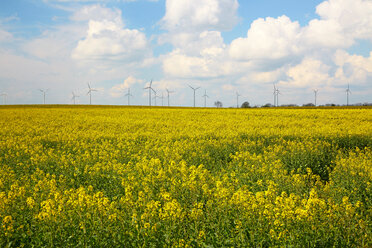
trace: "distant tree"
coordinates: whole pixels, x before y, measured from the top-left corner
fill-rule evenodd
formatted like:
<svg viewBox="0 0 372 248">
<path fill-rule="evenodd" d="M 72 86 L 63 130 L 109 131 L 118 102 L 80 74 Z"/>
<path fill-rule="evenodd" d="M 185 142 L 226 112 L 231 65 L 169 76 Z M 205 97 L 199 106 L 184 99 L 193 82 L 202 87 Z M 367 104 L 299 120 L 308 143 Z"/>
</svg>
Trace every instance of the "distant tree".
<svg viewBox="0 0 372 248">
<path fill-rule="evenodd" d="M 316 106 L 312 103 L 306 103 L 308 104 L 303 104 L 303 107 L 312 107 Z"/>
<path fill-rule="evenodd" d="M 249 102 L 246 101 L 242 103 L 244 104 L 241 105 L 241 108 L 250 108 L 250 106 Z"/>
<path fill-rule="evenodd" d="M 274 106 L 270 103 L 268 103 L 264 105 L 261 107 L 267 108 L 268 107 L 272 107 Z"/>
<path fill-rule="evenodd" d="M 221 103 L 223 102 L 217 101 L 213 104 L 218 108 L 222 108 L 223 104 Z"/>
</svg>

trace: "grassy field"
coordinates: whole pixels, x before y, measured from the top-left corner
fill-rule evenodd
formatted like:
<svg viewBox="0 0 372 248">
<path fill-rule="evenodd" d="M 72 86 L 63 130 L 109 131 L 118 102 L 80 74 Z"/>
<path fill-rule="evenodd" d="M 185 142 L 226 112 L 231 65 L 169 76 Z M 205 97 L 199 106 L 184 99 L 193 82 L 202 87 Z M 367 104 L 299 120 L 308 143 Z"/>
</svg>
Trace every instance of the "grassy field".
<svg viewBox="0 0 372 248">
<path fill-rule="evenodd" d="M 278 246 L 299 247 L 372 247 L 372 109 L 209 109 L 77 106 L 11 106 L 0 108 L 0 247 L 114 247 L 274 247 Z"/>
</svg>

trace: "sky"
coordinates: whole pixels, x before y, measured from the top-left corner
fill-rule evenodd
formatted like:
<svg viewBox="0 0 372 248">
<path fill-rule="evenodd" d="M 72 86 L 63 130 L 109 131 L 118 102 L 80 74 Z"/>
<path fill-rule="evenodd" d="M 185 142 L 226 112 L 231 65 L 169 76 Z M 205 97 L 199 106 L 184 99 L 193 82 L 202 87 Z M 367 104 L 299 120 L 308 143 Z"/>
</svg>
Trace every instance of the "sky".
<svg viewBox="0 0 372 248">
<path fill-rule="evenodd" d="M 158 96 L 151 104 L 168 105 L 167 90 L 174 92 L 169 95 L 170 106 L 193 106 L 193 90 L 188 86 L 199 87 L 195 95 L 196 106 L 204 106 L 204 94 L 208 95 L 206 107 L 212 107 L 216 101 L 221 101 L 224 107 L 230 107 L 248 101 L 252 107 L 274 102 L 273 83 L 280 90 L 279 104 L 301 104 L 314 103 L 314 90 L 318 89 L 317 104 L 346 104 L 346 88 L 350 87 L 350 104 L 372 102 L 372 0 L 308 0 L 304 1 L 290 0 L 67 0 L 0 0 L 0 93 L 7 93 L 6 104 L 43 104 L 43 96 L 40 89 L 46 90 L 46 104 L 73 104 L 72 92 L 77 95 L 75 99 L 77 104 L 89 104 L 88 85 L 97 90 L 92 92 L 92 104 L 128 105 L 128 88 L 131 94 L 130 105 L 149 105 L 148 90 L 144 90 L 152 79 L 152 85 Z"/>
</svg>

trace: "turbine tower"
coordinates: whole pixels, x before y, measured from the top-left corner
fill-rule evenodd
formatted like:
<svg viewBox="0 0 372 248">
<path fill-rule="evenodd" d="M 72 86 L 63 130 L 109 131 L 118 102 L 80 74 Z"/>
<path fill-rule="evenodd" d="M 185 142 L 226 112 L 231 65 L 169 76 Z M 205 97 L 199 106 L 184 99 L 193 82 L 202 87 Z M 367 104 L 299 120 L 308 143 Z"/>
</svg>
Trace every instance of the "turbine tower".
<svg viewBox="0 0 372 248">
<path fill-rule="evenodd" d="M 277 90 L 274 83 L 273 82 L 274 92 L 273 90 L 274 100 L 274 104 L 273 104 L 275 108 L 276 104 L 276 98 Z"/>
<path fill-rule="evenodd" d="M 0 94 L 1 97 L 2 95 L 2 104 L 5 105 L 6 105 L 7 95 L 8 94 L 4 92 Z"/>
<path fill-rule="evenodd" d="M 237 107 L 238 109 L 239 107 L 239 96 L 241 96 L 237 91 L 236 93 Z"/>
<path fill-rule="evenodd" d="M 91 99 L 92 91 L 98 91 L 96 89 L 92 88 L 91 87 L 89 83 L 88 82 L 88 87 L 89 89 L 87 95 L 89 94 L 90 98 L 90 106 L 92 103 Z"/>
<path fill-rule="evenodd" d="M 164 98 L 163 91 L 160 97 L 159 95 L 160 100 L 161 98 L 162 106 L 164 106 L 163 99 L 164 101 Z"/>
<path fill-rule="evenodd" d="M 42 90 L 44 89 L 39 89 L 39 91 L 43 93 L 43 104 L 45 104 L 46 94 L 46 93 L 48 90 L 49 89 Z"/>
<path fill-rule="evenodd" d="M 315 108 L 317 105 L 317 95 L 318 89 L 314 89 L 313 92 L 314 90 L 315 103 L 314 101 Z"/>
<path fill-rule="evenodd" d="M 189 86 L 194 92 L 194 105 L 193 105 L 195 108 L 195 94 L 196 90 L 200 88 L 201 87 L 193 88 L 193 87 L 189 85 Z"/>
<path fill-rule="evenodd" d="M 279 103 L 278 98 L 279 100 L 279 94 L 281 94 L 278 88 L 276 88 L 275 91 L 274 95 L 275 93 L 276 96 L 276 106 L 279 107 Z"/>
<path fill-rule="evenodd" d="M 347 106 L 349 106 L 349 94 L 351 94 L 350 87 L 349 89 L 349 85 L 348 83 L 348 88 L 346 89 L 347 99 Z"/>
<path fill-rule="evenodd" d="M 127 104 L 129 107 L 130 103 L 130 97 L 133 96 L 130 92 L 130 88 L 128 88 L 128 93 L 124 95 L 128 97 Z"/>
<path fill-rule="evenodd" d="M 167 89 L 166 88 L 167 93 L 168 103 L 168 108 L 170 105 L 169 97 L 171 93 L 174 93 L 174 91 L 170 91 Z"/>
<path fill-rule="evenodd" d="M 151 106 L 151 92 L 152 90 L 155 94 L 156 96 L 156 92 L 152 87 L 152 81 L 151 79 L 149 86 L 144 88 L 144 89 L 148 89 L 149 91 L 149 106 Z"/>
<path fill-rule="evenodd" d="M 157 102 L 156 99 L 158 98 L 162 98 L 158 95 L 157 95 L 156 91 L 154 94 L 155 94 L 153 98 L 155 102 L 155 105 L 153 106 L 157 106 Z"/>
<path fill-rule="evenodd" d="M 80 96 L 76 95 L 72 90 L 72 99 L 75 106 L 76 102 L 76 98 Z"/>
<path fill-rule="evenodd" d="M 204 106 L 206 109 L 206 98 L 210 98 L 209 97 L 206 93 L 206 91 L 205 89 L 205 93 L 202 97 L 204 98 Z"/>
</svg>

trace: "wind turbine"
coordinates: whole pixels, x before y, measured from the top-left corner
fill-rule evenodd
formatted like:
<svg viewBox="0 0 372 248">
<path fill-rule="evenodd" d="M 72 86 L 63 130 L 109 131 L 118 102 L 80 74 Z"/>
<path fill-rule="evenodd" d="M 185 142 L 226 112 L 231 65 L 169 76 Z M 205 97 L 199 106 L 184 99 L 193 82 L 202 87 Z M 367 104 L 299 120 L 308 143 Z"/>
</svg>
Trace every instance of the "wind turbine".
<svg viewBox="0 0 372 248">
<path fill-rule="evenodd" d="M 276 98 L 277 90 L 274 83 L 273 82 L 274 92 L 273 90 L 274 100 L 274 108 L 276 105 Z"/>
<path fill-rule="evenodd" d="M 160 100 L 161 98 L 162 106 L 164 106 L 163 99 L 164 101 L 164 98 L 163 91 L 160 97 L 159 95 Z"/>
<path fill-rule="evenodd" d="M 206 93 L 206 89 L 205 92 L 205 94 L 201 97 L 204 97 L 204 106 L 206 109 L 206 98 L 210 98 L 209 97 Z"/>
<path fill-rule="evenodd" d="M 74 103 L 75 106 L 76 103 L 76 98 L 80 96 L 76 95 L 72 90 L 72 99 Z"/>
<path fill-rule="evenodd" d="M 238 109 L 239 107 L 239 96 L 241 96 L 237 91 L 236 93 L 237 107 Z"/>
<path fill-rule="evenodd" d="M 170 91 L 167 89 L 166 88 L 167 93 L 168 103 L 168 108 L 170 106 L 169 95 L 172 93 L 174 93 L 174 91 Z"/>
<path fill-rule="evenodd" d="M 279 107 L 279 103 L 278 98 L 279 100 L 279 94 L 281 94 L 278 88 L 275 88 L 274 94 L 276 95 L 276 106 Z"/>
<path fill-rule="evenodd" d="M 195 106 L 195 94 L 196 90 L 200 88 L 201 87 L 193 88 L 193 87 L 189 85 L 189 86 L 194 92 L 194 108 Z"/>
<path fill-rule="evenodd" d="M 92 91 L 98 91 L 96 89 L 92 88 L 91 87 L 89 83 L 88 82 L 88 87 L 89 89 L 87 95 L 89 94 L 90 98 L 90 106 L 91 104 L 91 97 Z"/>
<path fill-rule="evenodd" d="M 4 92 L 0 94 L 1 97 L 2 95 L 2 101 L 3 105 L 6 105 L 7 95 L 8 94 Z"/>
<path fill-rule="evenodd" d="M 39 89 L 39 91 L 43 93 L 43 104 L 45 104 L 46 93 L 48 90 L 49 89 L 42 90 L 44 89 Z"/>
<path fill-rule="evenodd" d="M 317 95 L 318 89 L 314 89 L 313 92 L 314 90 L 315 102 L 315 106 L 317 106 Z"/>
<path fill-rule="evenodd" d="M 151 106 L 151 91 L 153 91 L 156 95 L 156 91 L 152 88 L 152 79 L 148 87 L 143 88 L 146 89 L 150 90 L 149 91 L 149 106 Z"/>
<path fill-rule="evenodd" d="M 347 99 L 347 106 L 349 106 L 349 94 L 351 94 L 350 87 L 349 89 L 349 85 L 348 83 L 348 88 L 346 89 Z"/>
<path fill-rule="evenodd" d="M 158 96 L 156 91 L 155 90 L 153 99 L 155 104 L 153 105 L 156 106 L 157 106 L 157 102 L 156 99 L 160 97 Z"/>
<path fill-rule="evenodd" d="M 128 97 L 128 107 L 130 104 L 130 97 L 133 96 L 130 92 L 130 88 L 128 88 L 128 93 L 124 95 Z"/>
</svg>

